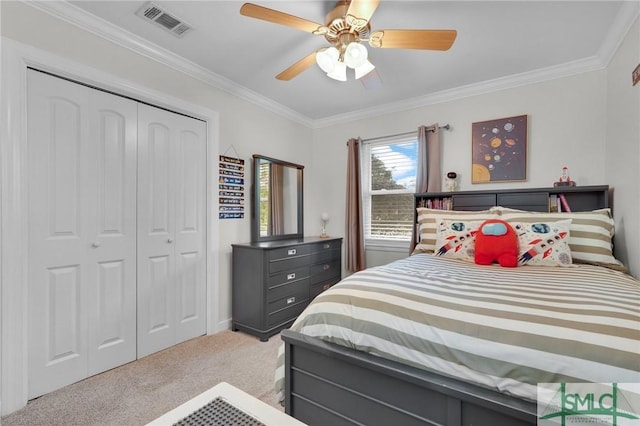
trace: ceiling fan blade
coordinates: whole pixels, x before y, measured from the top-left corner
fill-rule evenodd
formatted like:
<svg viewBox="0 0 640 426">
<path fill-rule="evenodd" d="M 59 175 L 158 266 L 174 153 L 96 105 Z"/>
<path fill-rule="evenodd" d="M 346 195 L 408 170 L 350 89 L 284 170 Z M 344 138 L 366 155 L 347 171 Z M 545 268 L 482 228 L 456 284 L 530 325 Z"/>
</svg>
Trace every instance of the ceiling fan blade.
<svg viewBox="0 0 640 426">
<path fill-rule="evenodd" d="M 351 26 L 359 28 L 365 27 L 381 1 L 379 0 L 352 0 L 347 11 L 346 16 L 347 21 Z"/>
<path fill-rule="evenodd" d="M 312 33 L 322 27 L 322 25 L 311 21 L 278 11 L 254 4 L 250 3 L 244 3 L 240 10 L 241 15 L 250 17 L 294 28 L 307 32 Z"/>
<path fill-rule="evenodd" d="M 457 34 L 457 30 L 381 30 L 372 32 L 369 38 L 369 43 L 372 47 L 387 48 L 415 49 L 434 50 L 448 50 L 452 45 L 456 38 Z"/>
<path fill-rule="evenodd" d="M 315 60 L 316 52 L 314 51 L 285 70 L 276 76 L 276 79 L 280 80 L 287 81 L 292 79 L 315 64 Z"/>
</svg>

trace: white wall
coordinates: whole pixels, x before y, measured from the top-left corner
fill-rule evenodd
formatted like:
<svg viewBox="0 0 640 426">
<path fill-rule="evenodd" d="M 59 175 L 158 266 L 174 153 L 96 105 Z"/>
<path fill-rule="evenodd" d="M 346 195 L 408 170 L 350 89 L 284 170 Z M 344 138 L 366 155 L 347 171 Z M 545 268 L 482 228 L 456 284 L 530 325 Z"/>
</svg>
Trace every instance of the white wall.
<svg viewBox="0 0 640 426">
<path fill-rule="evenodd" d="M 332 217 L 329 227 L 329 233 L 344 235 L 344 216 L 346 168 L 336 168 L 335 164 L 346 164 L 346 141 L 352 137 L 367 138 L 411 131 L 421 124 L 451 124 L 451 130 L 441 132 L 442 172 L 454 171 L 459 174 L 459 190 L 473 190 L 526 187 L 548 187 L 560 174 L 563 166 L 569 166 L 571 178 L 580 185 L 608 184 L 605 169 L 606 147 L 604 142 L 606 138 L 606 74 L 605 70 L 585 73 L 569 77 L 413 109 L 402 113 L 395 113 L 314 130 L 313 163 L 314 175 L 321 184 L 314 184 L 313 193 L 320 195 L 314 200 L 309 200 L 311 212 L 320 210 L 313 202 L 324 203 Z M 528 179 L 524 182 L 481 184 L 471 184 L 471 123 L 522 114 L 528 114 Z M 396 251 L 386 254 L 376 251 L 367 254 L 368 267 L 400 257 Z"/>
<path fill-rule="evenodd" d="M 640 209 L 640 85 L 632 86 L 631 72 L 640 62 L 640 22 L 638 18 L 613 58 L 607 69 L 607 96 L 606 101 L 607 113 L 606 120 L 607 124 L 606 181 L 615 188 L 614 214 L 616 220 L 617 234 L 615 238 L 616 252 L 621 261 L 630 267 L 630 271 L 635 277 L 640 277 L 640 221 L 638 213 Z"/>
<path fill-rule="evenodd" d="M 19 2 L 1 2 L 2 12 L 2 35 L 113 75 L 131 82 L 210 109 L 219 112 L 219 153 L 235 156 L 234 151 L 228 151 L 232 145 L 246 163 L 246 179 L 251 179 L 251 156 L 257 153 L 305 165 L 309 165 L 311 158 L 309 146 L 312 133 L 310 129 L 213 87 L 207 84 L 66 23 Z M 250 209 L 247 203 L 245 219 L 221 220 L 219 240 L 219 261 L 220 269 L 217 273 L 220 286 L 217 321 L 225 326 L 231 316 L 230 285 L 231 243 L 250 241 Z M 246 202 L 249 203 L 249 185 L 245 192 Z"/>
</svg>

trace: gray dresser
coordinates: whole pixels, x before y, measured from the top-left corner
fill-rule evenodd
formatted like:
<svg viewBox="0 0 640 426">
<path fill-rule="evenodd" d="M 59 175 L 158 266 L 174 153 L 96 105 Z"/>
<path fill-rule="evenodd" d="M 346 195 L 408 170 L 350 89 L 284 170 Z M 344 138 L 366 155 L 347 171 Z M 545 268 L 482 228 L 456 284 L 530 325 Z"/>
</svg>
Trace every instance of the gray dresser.
<svg viewBox="0 0 640 426">
<path fill-rule="evenodd" d="M 336 283 L 341 279 L 342 238 L 317 238 L 309 238 L 240 244 L 232 244 L 232 327 L 234 331 L 240 330 L 255 335 L 264 341 L 292 323 L 313 298 Z"/>
</svg>

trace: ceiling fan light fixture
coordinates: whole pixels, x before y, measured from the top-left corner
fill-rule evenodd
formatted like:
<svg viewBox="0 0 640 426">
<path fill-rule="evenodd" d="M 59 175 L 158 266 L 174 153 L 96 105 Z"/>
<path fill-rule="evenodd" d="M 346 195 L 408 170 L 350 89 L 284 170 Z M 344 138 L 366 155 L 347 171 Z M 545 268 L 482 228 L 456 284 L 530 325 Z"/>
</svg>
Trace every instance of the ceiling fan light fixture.
<svg viewBox="0 0 640 426">
<path fill-rule="evenodd" d="M 366 60 L 365 61 L 362 65 L 358 66 L 360 67 L 355 68 L 355 79 L 359 79 L 375 69 L 375 67 L 370 61 Z"/>
<path fill-rule="evenodd" d="M 367 60 L 368 56 L 368 52 L 365 46 L 357 42 L 352 42 L 347 45 L 344 55 L 344 60 L 345 64 L 351 68 L 355 69 L 364 64 Z"/>
<path fill-rule="evenodd" d="M 347 80 L 346 73 L 346 66 L 343 62 L 337 61 L 336 60 L 334 69 L 331 72 L 327 73 L 327 76 L 333 79 L 340 81 L 345 81 Z"/>
<path fill-rule="evenodd" d="M 356 79 L 369 75 L 365 80 L 373 80 L 372 76 L 377 76 L 376 72 L 370 73 L 375 68 L 368 60 L 368 52 L 363 42 L 368 41 L 371 48 L 433 50 L 444 51 L 450 49 L 457 36 L 457 30 L 401 29 L 371 31 L 371 18 L 381 0 L 337 0 L 336 6 L 327 14 L 323 25 L 312 21 L 252 3 L 244 3 L 240 9 L 241 15 L 301 30 L 311 34 L 323 36 L 331 47 L 313 51 L 277 75 L 275 79 L 289 81 L 312 66 L 314 61 L 329 77 L 341 81 L 346 81 L 346 67 L 354 68 Z"/>
<path fill-rule="evenodd" d="M 326 73 L 330 73 L 334 70 L 339 58 L 339 51 L 334 47 L 330 47 L 323 49 L 319 50 L 316 54 L 316 62 L 321 69 Z"/>
</svg>

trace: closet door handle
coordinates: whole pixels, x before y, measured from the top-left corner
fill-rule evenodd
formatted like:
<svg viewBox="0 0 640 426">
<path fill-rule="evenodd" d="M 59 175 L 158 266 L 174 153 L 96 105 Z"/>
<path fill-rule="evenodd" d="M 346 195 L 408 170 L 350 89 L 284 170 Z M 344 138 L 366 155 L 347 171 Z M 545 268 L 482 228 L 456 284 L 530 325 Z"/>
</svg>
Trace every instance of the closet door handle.
<svg viewBox="0 0 640 426">
<path fill-rule="evenodd" d="M 171 244 L 172 242 L 173 244 L 173 239 L 172 238 L 168 238 L 167 241 L 167 243 Z"/>
<path fill-rule="evenodd" d="M 91 246 L 92 248 L 96 248 L 100 247 L 100 242 L 98 241 L 96 241 L 92 243 Z"/>
</svg>

